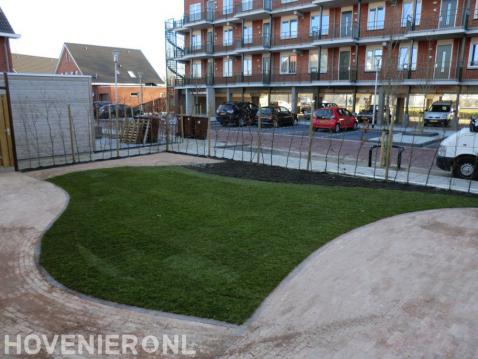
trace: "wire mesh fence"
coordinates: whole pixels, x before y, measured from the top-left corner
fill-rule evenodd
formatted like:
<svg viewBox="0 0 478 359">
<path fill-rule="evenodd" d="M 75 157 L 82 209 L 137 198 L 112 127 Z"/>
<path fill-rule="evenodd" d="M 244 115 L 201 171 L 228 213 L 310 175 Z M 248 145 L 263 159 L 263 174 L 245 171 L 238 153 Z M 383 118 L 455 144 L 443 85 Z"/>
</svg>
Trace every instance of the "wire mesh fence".
<svg viewBox="0 0 478 359">
<path fill-rule="evenodd" d="M 265 126 L 261 124 L 242 126 L 223 126 L 214 120 L 204 118 L 206 129 L 201 132 L 208 133 L 206 137 L 198 136 L 192 131 L 177 130 L 183 140 L 175 142 L 171 150 L 180 153 L 254 163 L 264 165 L 360 177 L 379 181 L 383 180 L 464 192 L 478 193 L 478 181 L 472 179 L 454 178 L 451 169 L 447 172 L 437 167 L 441 141 L 462 130 L 436 127 L 425 128 L 419 123 L 403 126 L 396 125 L 391 129 L 389 125 L 373 128 L 363 123 L 357 130 L 342 130 L 338 133 L 313 129 L 309 121 L 302 121 L 298 124 L 283 127 Z M 192 120 L 188 117 L 178 120 L 178 128 L 187 127 L 183 122 Z M 456 140 L 454 151 L 458 157 L 460 136 L 454 136 Z M 478 148 L 478 136 L 474 136 L 474 149 Z M 387 146 L 386 142 L 394 145 Z M 476 156 L 473 161 L 477 163 Z"/>
<path fill-rule="evenodd" d="M 132 109 L 128 109 L 122 113 L 109 113 L 107 117 L 94 115 L 89 104 L 72 112 L 72 105 L 49 105 L 48 110 L 39 112 L 23 111 L 21 116 L 17 116 L 15 126 L 15 133 L 17 157 L 17 166 L 19 170 L 30 170 L 49 167 L 151 154 L 165 151 L 177 141 L 181 139 L 176 132 L 177 125 L 174 117 L 155 114 L 137 116 Z"/>
</svg>

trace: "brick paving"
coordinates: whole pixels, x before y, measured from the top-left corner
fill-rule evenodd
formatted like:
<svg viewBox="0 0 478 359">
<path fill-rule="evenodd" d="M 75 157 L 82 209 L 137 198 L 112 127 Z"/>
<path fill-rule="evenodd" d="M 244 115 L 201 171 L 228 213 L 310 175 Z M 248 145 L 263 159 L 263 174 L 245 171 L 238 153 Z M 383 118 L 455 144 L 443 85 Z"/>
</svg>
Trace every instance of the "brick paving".
<svg viewBox="0 0 478 359">
<path fill-rule="evenodd" d="M 188 347 L 197 351 L 195 358 L 227 357 L 232 358 L 379 358 L 428 357 L 471 358 L 477 357 L 478 308 L 478 209 L 440 210 L 408 214 L 383 220 L 347 233 L 310 256 L 269 296 L 253 317 L 245 325 L 240 326 L 130 307 L 97 300 L 69 291 L 47 277 L 37 265 L 38 245 L 43 233 L 63 211 L 68 202 L 68 195 L 58 187 L 39 179 L 74 171 L 100 167 L 184 164 L 203 162 L 209 160 L 168 154 L 50 169 L 26 174 L 0 173 L 0 357 L 4 357 L 4 335 L 54 334 L 134 334 L 138 336 L 187 335 Z M 43 351 L 35 357 L 45 358 L 50 357 Z M 138 357 L 149 357 L 143 351 Z M 59 352 L 52 357 L 62 358 Z"/>
</svg>

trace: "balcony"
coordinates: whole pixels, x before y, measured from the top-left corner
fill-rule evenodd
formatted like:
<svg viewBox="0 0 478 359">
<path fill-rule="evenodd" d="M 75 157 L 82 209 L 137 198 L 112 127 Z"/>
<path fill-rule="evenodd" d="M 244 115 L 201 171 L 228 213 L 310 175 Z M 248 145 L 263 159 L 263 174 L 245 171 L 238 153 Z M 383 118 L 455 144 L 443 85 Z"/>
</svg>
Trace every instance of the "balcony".
<svg viewBox="0 0 478 359">
<path fill-rule="evenodd" d="M 185 48 L 184 51 L 184 55 L 181 60 L 186 60 L 190 58 L 195 58 L 208 57 L 208 55 L 210 55 L 214 53 L 214 48 L 212 44 L 213 43 L 208 43 L 204 44 L 196 44 Z"/>
<path fill-rule="evenodd" d="M 238 4 L 236 11 L 236 16 L 239 18 L 256 19 L 260 19 L 265 17 L 269 15 L 272 9 L 272 0 L 242 0 L 242 2 Z"/>
<path fill-rule="evenodd" d="M 274 15 L 278 14 L 285 15 L 294 13 L 296 11 L 316 9 L 317 5 L 313 3 L 309 0 L 295 0 L 287 2 L 283 2 L 282 0 L 272 0 L 272 12 Z"/>
<path fill-rule="evenodd" d="M 327 24 L 323 25 L 321 29 L 313 29 L 309 35 L 310 39 L 314 42 L 314 45 L 325 45 L 329 44 L 346 45 L 351 44 L 358 39 L 359 31 L 359 24 L 354 22 L 347 25 L 335 24 L 329 25 Z"/>
<path fill-rule="evenodd" d="M 214 21 L 214 12 L 206 11 L 201 12 L 191 13 L 187 16 L 185 16 L 183 20 L 184 28 L 199 27 L 197 28 L 204 27 L 211 25 Z"/>
<path fill-rule="evenodd" d="M 236 48 L 238 52 L 248 52 L 256 50 L 257 51 L 261 51 L 271 48 L 271 40 L 269 36 L 248 36 L 243 38 L 243 40 L 236 40 Z"/>
<path fill-rule="evenodd" d="M 458 81 L 458 76 L 459 72 L 451 63 L 450 61 L 436 65 L 416 65 L 410 68 L 403 66 L 399 67 L 396 62 L 389 66 L 385 66 L 378 70 L 378 80 L 381 84 L 385 84 L 389 83 L 393 85 L 399 84 L 408 85 L 416 84 L 422 86 L 441 84 L 453 84 Z M 375 83 L 376 74 L 375 70 L 366 68 L 365 66 L 359 66 L 357 81 Z"/>
<path fill-rule="evenodd" d="M 413 25 L 413 21 L 409 19 L 401 26 L 406 26 L 408 38 L 425 38 L 429 39 L 434 38 L 438 38 L 444 35 L 447 37 L 457 37 L 461 36 L 465 33 L 466 29 L 465 25 L 467 21 L 466 16 L 464 19 L 461 11 L 442 11 L 439 16 L 426 16 L 422 15 L 419 23 Z"/>
</svg>

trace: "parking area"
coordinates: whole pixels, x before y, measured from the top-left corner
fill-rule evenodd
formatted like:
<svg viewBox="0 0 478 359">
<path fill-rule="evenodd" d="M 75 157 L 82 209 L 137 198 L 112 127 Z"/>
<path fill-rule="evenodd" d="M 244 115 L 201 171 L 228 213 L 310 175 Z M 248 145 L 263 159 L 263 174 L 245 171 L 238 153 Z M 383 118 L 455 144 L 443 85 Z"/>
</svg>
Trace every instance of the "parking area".
<svg viewBox="0 0 478 359">
<path fill-rule="evenodd" d="M 413 127 L 406 128 L 398 127 L 394 131 L 394 142 L 401 145 L 418 147 L 433 148 L 437 148 L 441 140 L 454 132 L 448 129 L 438 128 L 427 128 L 420 131 Z M 358 130 L 348 130 L 337 133 L 326 130 L 319 130 L 314 133 L 314 138 L 319 139 L 323 139 L 351 141 L 367 141 L 372 145 L 378 143 L 382 132 L 380 127 L 370 128 L 366 128 L 361 124 Z M 270 127 L 265 127 L 260 130 L 265 134 L 273 134 L 281 136 L 307 137 L 309 132 L 309 121 L 300 121 L 295 125 L 276 128 Z M 257 127 L 253 126 L 245 129 L 241 127 L 223 127 L 216 121 L 212 121 L 212 130 L 217 131 L 237 131 L 242 132 L 257 131 Z"/>
</svg>

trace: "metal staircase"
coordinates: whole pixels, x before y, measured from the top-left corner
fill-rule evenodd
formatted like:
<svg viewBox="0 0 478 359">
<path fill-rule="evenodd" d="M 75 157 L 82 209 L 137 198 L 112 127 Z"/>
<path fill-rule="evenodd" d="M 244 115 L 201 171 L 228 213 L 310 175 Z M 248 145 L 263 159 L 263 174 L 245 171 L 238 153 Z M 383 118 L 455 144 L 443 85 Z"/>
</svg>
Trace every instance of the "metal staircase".
<svg viewBox="0 0 478 359">
<path fill-rule="evenodd" d="M 173 112 L 176 108 L 176 93 L 175 87 L 184 83 L 184 75 L 179 72 L 178 67 L 178 60 L 184 56 L 184 48 L 182 48 L 178 41 L 178 34 L 176 30 L 177 28 L 182 27 L 182 23 L 173 19 L 165 21 L 166 57 L 166 68 L 167 108 L 167 112 Z"/>
</svg>

